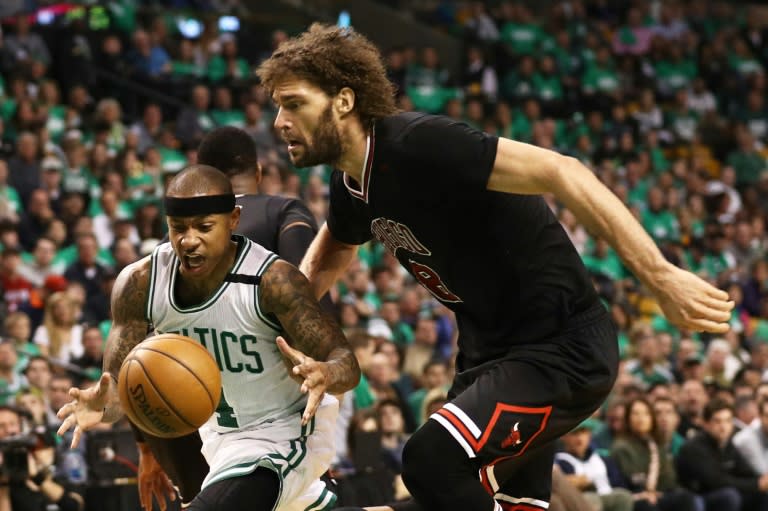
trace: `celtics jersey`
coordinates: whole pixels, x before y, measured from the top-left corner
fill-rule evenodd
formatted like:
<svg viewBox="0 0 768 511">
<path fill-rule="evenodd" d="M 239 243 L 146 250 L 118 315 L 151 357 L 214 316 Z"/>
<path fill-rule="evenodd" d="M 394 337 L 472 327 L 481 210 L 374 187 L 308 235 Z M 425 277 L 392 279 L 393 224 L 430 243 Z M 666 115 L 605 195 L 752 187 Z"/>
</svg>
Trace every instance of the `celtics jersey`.
<svg viewBox="0 0 768 511">
<path fill-rule="evenodd" d="M 237 258 L 229 276 L 205 302 L 194 306 L 182 307 L 176 300 L 175 295 L 180 263 L 170 243 L 163 243 L 153 251 L 151 263 L 151 284 L 147 309 L 147 316 L 156 333 L 177 333 L 194 339 L 207 349 L 221 370 L 222 392 L 218 408 L 205 426 L 218 432 L 248 429 L 266 421 L 271 421 L 303 410 L 307 398 L 300 393 L 299 386 L 289 375 L 275 341 L 282 329 L 277 320 L 259 309 L 259 278 L 277 258 L 275 254 L 238 234 L 232 238 L 238 243 Z"/>
</svg>

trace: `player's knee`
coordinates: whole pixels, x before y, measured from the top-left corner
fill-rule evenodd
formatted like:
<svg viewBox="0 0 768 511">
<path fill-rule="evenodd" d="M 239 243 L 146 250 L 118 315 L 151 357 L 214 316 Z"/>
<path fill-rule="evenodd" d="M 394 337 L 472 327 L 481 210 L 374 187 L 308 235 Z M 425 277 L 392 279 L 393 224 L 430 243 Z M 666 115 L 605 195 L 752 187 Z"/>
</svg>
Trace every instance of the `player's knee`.
<svg viewBox="0 0 768 511">
<path fill-rule="evenodd" d="M 404 447 L 403 454 L 403 480 L 407 487 L 411 488 L 414 485 L 422 484 L 424 478 L 428 477 L 436 472 L 435 467 L 431 466 L 429 454 L 431 450 L 434 455 L 434 451 L 430 446 L 430 442 L 429 433 L 434 421 L 427 421 L 427 423 L 417 430 L 409 439 Z"/>
<path fill-rule="evenodd" d="M 438 423 L 433 420 L 429 420 L 418 429 L 409 439 L 404 448 L 403 455 L 403 481 L 409 489 L 415 485 L 424 485 L 443 480 L 446 474 L 462 471 L 468 460 L 466 454 L 457 444 L 451 435 Z"/>
</svg>

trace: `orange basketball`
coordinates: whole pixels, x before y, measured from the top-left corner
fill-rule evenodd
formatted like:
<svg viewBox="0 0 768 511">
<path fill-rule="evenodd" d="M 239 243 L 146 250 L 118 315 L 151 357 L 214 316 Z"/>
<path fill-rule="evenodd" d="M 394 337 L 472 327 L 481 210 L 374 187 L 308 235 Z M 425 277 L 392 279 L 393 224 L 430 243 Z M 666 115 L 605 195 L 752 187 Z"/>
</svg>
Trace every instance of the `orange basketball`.
<svg viewBox="0 0 768 511">
<path fill-rule="evenodd" d="M 118 379 L 118 388 L 122 407 L 128 418 L 142 430 L 157 437 L 172 438 L 186 435 L 195 431 L 208 420 L 217 407 L 221 394 L 221 377 L 219 367 L 206 349 L 193 339 L 178 334 L 160 334 L 144 340 L 129 353 L 121 367 Z"/>
</svg>

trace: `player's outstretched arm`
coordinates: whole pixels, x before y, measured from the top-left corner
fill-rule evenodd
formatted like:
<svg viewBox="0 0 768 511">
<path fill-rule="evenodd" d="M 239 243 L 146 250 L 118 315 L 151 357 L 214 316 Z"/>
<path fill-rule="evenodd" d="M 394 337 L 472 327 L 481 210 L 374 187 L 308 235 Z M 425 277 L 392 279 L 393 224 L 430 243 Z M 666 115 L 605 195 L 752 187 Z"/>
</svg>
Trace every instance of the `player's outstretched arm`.
<svg viewBox="0 0 768 511">
<path fill-rule="evenodd" d="M 693 330 L 719 332 L 727 331 L 733 303 L 725 292 L 716 288 L 693 274 L 676 267 L 665 259 L 651 238 L 618 198 L 596 178 L 592 171 L 575 159 L 531 145 L 500 138 L 495 163 L 487 185 L 488 190 L 521 194 L 553 193 L 580 221 L 593 234 L 605 239 L 618 253 L 623 261 L 640 280 L 655 293 L 666 316 L 678 326 Z"/>
<path fill-rule="evenodd" d="M 261 309 L 277 316 L 291 342 L 290 347 L 283 338 L 278 338 L 278 346 L 286 357 L 294 364 L 293 375 L 303 378 L 302 391 L 310 394 L 304 419 L 308 420 L 314 413 L 324 393 L 341 394 L 355 387 L 360 380 L 360 367 L 341 329 L 333 318 L 322 310 L 305 276 L 295 267 L 283 261 L 275 261 L 264 274 L 260 286 L 259 300 Z"/>
<path fill-rule="evenodd" d="M 83 432 L 102 422 L 111 423 L 117 421 L 122 415 L 116 381 L 122 362 L 130 351 L 147 336 L 147 323 L 145 311 L 150 281 L 150 259 L 146 258 L 127 267 L 119 274 L 114 286 L 111 299 L 113 322 L 107 341 L 103 364 L 104 373 L 97 384 L 86 389 L 71 388 L 68 394 L 74 399 L 65 405 L 58 411 L 57 416 L 64 421 L 58 431 L 59 435 L 74 427 L 72 446 L 76 447 Z"/>
<path fill-rule="evenodd" d="M 357 252 L 357 246 L 343 243 L 335 239 L 325 223 L 319 230 L 317 235 L 309 247 L 301 263 L 300 268 L 311 284 L 314 295 L 318 299 L 327 293 L 346 269 Z"/>
</svg>

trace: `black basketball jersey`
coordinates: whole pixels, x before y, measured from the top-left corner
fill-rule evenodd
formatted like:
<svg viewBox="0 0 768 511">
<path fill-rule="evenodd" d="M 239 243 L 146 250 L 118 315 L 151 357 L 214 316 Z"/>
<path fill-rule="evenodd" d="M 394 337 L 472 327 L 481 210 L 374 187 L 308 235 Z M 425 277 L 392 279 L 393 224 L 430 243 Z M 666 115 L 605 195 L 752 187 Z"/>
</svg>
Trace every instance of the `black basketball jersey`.
<svg viewBox="0 0 768 511">
<path fill-rule="evenodd" d="M 415 113 L 402 113 L 376 121 L 369 139 L 361 184 L 339 171 L 333 172 L 328 226 L 336 240 L 359 245 L 374 237 L 389 249 L 414 278 L 457 315 L 463 369 L 506 355 L 513 345 L 529 344 L 558 335 L 573 316 L 595 304 L 598 298 L 579 256 L 559 222 L 541 196 L 506 194 L 487 190 L 487 184 L 495 159 L 498 139 L 449 118 Z"/>
<path fill-rule="evenodd" d="M 242 208 L 240 223 L 234 233 L 244 235 L 270 251 L 280 254 L 279 245 L 279 237 L 284 228 L 294 223 L 299 222 L 308 224 L 317 233 L 316 221 L 306 205 L 298 199 L 267 195 L 238 195 L 235 203 Z M 297 264 L 298 262 L 288 261 Z"/>
</svg>

